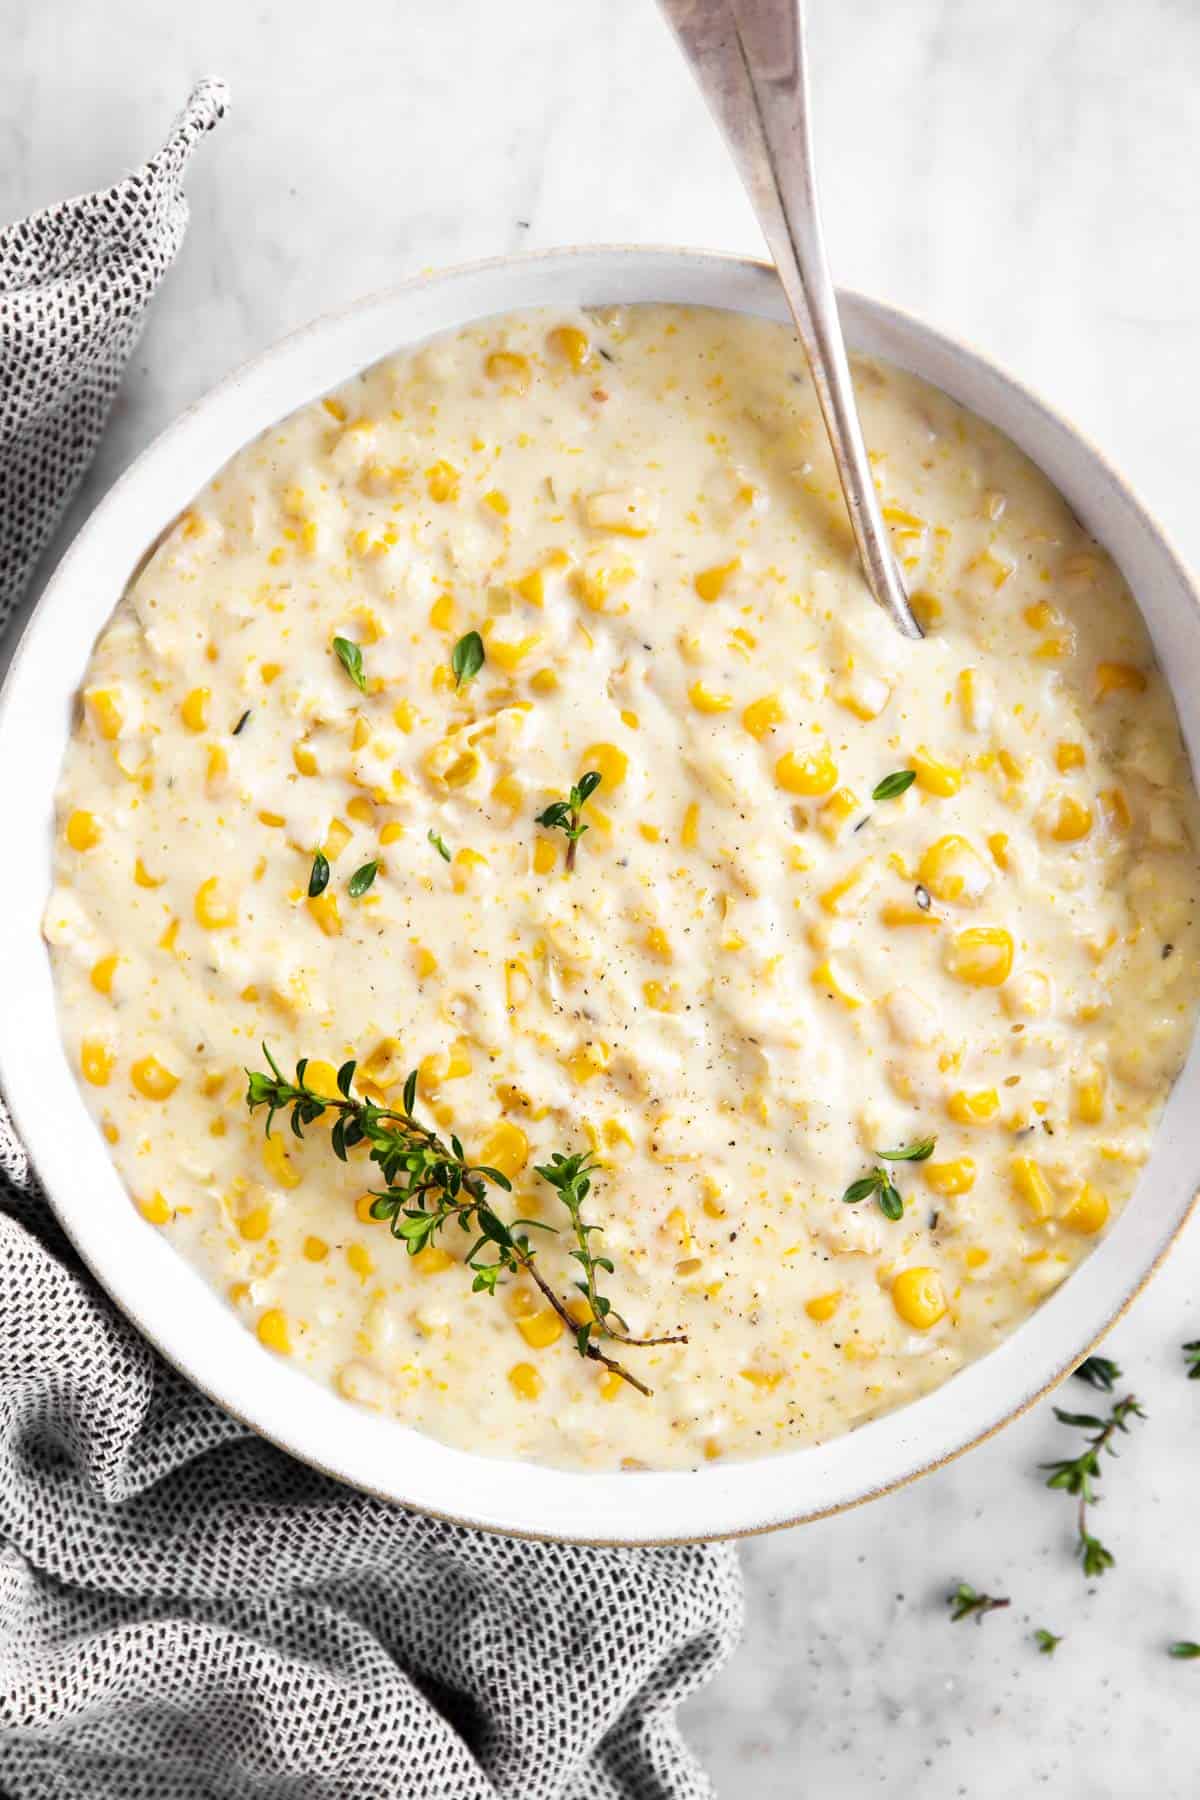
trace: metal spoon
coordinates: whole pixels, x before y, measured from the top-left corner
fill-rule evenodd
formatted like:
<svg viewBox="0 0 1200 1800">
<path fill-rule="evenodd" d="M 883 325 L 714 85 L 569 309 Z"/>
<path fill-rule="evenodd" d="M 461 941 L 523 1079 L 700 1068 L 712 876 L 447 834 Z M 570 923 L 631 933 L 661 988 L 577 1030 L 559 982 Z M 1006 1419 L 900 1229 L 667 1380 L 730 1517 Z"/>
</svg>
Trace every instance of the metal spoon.
<svg viewBox="0 0 1200 1800">
<path fill-rule="evenodd" d="M 918 640 L 923 634 L 910 610 L 903 581 L 881 516 L 854 397 L 834 291 L 827 264 L 817 202 L 810 132 L 802 0 L 659 0 L 713 113 L 722 127 L 770 249 L 805 352 L 831 444 L 863 571 L 875 600 L 902 634 Z"/>
</svg>

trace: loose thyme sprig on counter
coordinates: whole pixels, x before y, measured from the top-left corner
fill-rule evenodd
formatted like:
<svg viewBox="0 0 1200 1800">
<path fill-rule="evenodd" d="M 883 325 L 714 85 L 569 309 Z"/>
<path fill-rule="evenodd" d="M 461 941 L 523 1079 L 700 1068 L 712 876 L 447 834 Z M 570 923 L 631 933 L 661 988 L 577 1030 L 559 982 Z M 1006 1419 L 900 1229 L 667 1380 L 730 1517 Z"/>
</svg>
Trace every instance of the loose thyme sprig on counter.
<svg viewBox="0 0 1200 1800">
<path fill-rule="evenodd" d="M 1186 1343 L 1182 1347 L 1184 1359 L 1187 1366 L 1187 1378 L 1193 1380 L 1200 1380 L 1200 1338 Z"/>
<path fill-rule="evenodd" d="M 851 1183 L 843 1192 L 842 1201 L 847 1204 L 856 1204 L 873 1195 L 877 1196 L 879 1208 L 889 1220 L 896 1221 L 903 1217 L 903 1198 L 891 1179 L 890 1171 L 878 1165 L 865 1176 Z M 894 1150 L 874 1152 L 881 1162 L 923 1162 L 931 1156 L 937 1140 L 931 1136 Z"/>
<path fill-rule="evenodd" d="M 582 774 L 577 785 L 571 788 L 567 799 L 553 802 L 536 818 L 536 823 L 547 829 L 563 829 L 567 839 L 565 867 L 568 872 L 574 870 L 578 841 L 589 828 L 581 817 L 584 806 L 601 783 L 603 774 L 594 770 Z"/>
<path fill-rule="evenodd" d="M 1054 1415 L 1063 1424 L 1094 1432 L 1078 1457 L 1042 1464 L 1050 1472 L 1045 1483 L 1048 1487 L 1062 1489 L 1079 1499 L 1077 1547 L 1085 1577 L 1097 1577 L 1115 1564 L 1115 1558 L 1105 1545 L 1088 1530 L 1087 1508 L 1097 1500 L 1094 1484 L 1102 1474 L 1101 1454 L 1117 1455 L 1114 1440 L 1118 1432 L 1127 1433 L 1132 1418 L 1144 1419 L 1146 1415 L 1133 1395 L 1128 1395 L 1114 1403 L 1106 1419 L 1090 1414 L 1075 1414 L 1054 1406 Z"/>
<path fill-rule="evenodd" d="M 960 1582 L 957 1587 L 946 1599 L 951 1610 L 950 1619 L 952 1623 L 973 1616 L 977 1624 L 981 1622 L 984 1615 L 992 1611 L 1006 1608 L 1012 1603 L 1008 1597 L 1000 1597 L 978 1592 L 968 1582 Z"/>
<path fill-rule="evenodd" d="M 371 1217 L 388 1223 L 392 1234 L 414 1255 L 428 1245 L 451 1223 L 477 1235 L 465 1258 L 474 1275 L 472 1291 L 495 1294 L 501 1275 L 527 1275 L 571 1333 L 579 1356 L 596 1361 L 647 1397 L 653 1391 L 599 1346 L 597 1339 L 636 1348 L 688 1342 L 685 1334 L 635 1338 L 600 1288 L 600 1274 L 614 1272 L 612 1261 L 591 1251 L 589 1240 L 601 1227 L 582 1218 L 593 1166 L 589 1153 L 555 1154 L 536 1171 L 557 1193 L 570 1218 L 575 1247 L 568 1253 L 584 1271 L 575 1285 L 586 1301 L 588 1315 L 580 1322 L 542 1276 L 524 1227 L 554 1232 L 556 1228 L 535 1219 L 502 1220 L 489 1203 L 488 1187 L 511 1192 L 511 1181 L 497 1168 L 469 1163 L 459 1138 L 452 1134 L 448 1144 L 414 1116 L 418 1075 L 414 1070 L 405 1081 L 401 1110 L 386 1108 L 353 1094 L 356 1061 L 346 1061 L 337 1073 L 338 1098 L 319 1095 L 304 1083 L 309 1058 L 299 1059 L 294 1083 L 283 1075 L 264 1042 L 262 1049 L 271 1073 L 249 1070 L 246 1103 L 251 1112 L 267 1107 L 267 1136 L 277 1113 L 290 1110 L 292 1133 L 303 1139 L 304 1128 L 330 1111 L 337 1113 L 330 1139 L 334 1154 L 345 1163 L 351 1150 L 365 1143 L 387 1186 L 374 1192 Z"/>
</svg>

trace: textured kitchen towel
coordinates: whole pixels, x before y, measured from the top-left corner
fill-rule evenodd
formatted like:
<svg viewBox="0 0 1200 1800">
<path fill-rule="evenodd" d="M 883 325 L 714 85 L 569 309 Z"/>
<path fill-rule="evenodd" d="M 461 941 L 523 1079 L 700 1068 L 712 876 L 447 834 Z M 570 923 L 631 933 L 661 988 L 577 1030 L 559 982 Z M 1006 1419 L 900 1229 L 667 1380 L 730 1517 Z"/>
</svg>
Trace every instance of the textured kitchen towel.
<svg viewBox="0 0 1200 1800">
<path fill-rule="evenodd" d="M 722 1662 L 738 1637 L 741 1595 L 735 1558 L 725 1547 L 611 1551 L 506 1541 L 426 1519 L 337 1486 L 248 1433 L 169 1369 L 110 1304 L 70 1251 L 0 1110 L 0 1795 L 15 1800 L 476 1800 L 681 1800 L 711 1791 L 678 1736 L 675 1710 Z M 121 184 L 0 231 L 0 624 L 17 599 L 92 451 L 151 296 L 179 246 L 187 216 L 180 181 L 196 140 L 222 116 L 223 91 L 211 82 L 198 87 L 161 153 Z"/>
</svg>

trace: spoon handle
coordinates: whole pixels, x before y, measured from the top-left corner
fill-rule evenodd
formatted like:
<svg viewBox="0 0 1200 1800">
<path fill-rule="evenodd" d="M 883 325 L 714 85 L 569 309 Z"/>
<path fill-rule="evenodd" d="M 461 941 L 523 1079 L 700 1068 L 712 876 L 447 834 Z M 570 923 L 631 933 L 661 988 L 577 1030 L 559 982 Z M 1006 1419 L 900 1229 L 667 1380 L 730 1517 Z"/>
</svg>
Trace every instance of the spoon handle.
<svg viewBox="0 0 1200 1800">
<path fill-rule="evenodd" d="M 772 255 L 804 349 L 828 433 L 862 568 L 874 598 L 901 634 L 918 640 L 923 634 L 912 614 L 882 517 L 861 430 L 822 233 L 815 185 L 801 0 L 659 0 L 711 109 L 722 127 Z"/>
</svg>

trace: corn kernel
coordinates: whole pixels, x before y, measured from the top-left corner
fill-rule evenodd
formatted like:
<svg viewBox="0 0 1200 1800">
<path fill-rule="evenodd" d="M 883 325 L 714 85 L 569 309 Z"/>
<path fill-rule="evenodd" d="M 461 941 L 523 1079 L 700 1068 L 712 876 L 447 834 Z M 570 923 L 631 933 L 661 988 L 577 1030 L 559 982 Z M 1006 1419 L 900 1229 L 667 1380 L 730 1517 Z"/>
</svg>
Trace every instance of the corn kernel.
<svg viewBox="0 0 1200 1800">
<path fill-rule="evenodd" d="M 504 1120 L 497 1123 L 482 1143 L 478 1153 L 478 1160 L 481 1165 L 495 1169 L 514 1181 L 526 1167 L 529 1157 L 529 1142 L 523 1130 L 509 1121 Z"/>
<path fill-rule="evenodd" d="M 547 1308 L 517 1319 L 517 1328 L 531 1348 L 542 1349 L 553 1345 L 562 1335 L 565 1329 L 562 1321 L 556 1313 Z"/>
<path fill-rule="evenodd" d="M 456 892 L 462 893 L 468 891 L 476 870 L 488 867 L 488 859 L 485 855 L 466 846 L 456 851 L 453 857 L 451 871 L 452 884 Z"/>
<path fill-rule="evenodd" d="M 305 1259 L 314 1262 L 321 1262 L 327 1258 L 329 1249 L 328 1243 L 317 1235 L 307 1235 L 303 1242 L 302 1251 Z"/>
<path fill-rule="evenodd" d="M 952 1120 L 963 1125 L 982 1125 L 992 1121 L 999 1109 L 999 1097 L 995 1089 L 985 1089 L 972 1092 L 959 1091 L 950 1096 L 947 1103 L 947 1111 Z"/>
<path fill-rule="evenodd" d="M 264 1312 L 258 1321 L 256 1329 L 259 1341 L 267 1348 L 281 1355 L 290 1355 L 292 1348 L 289 1321 L 285 1311 L 273 1307 Z"/>
<path fill-rule="evenodd" d="M 591 345 L 586 333 L 577 327 L 567 325 L 554 328 L 547 334 L 547 344 L 551 351 L 565 360 L 576 370 L 584 368 L 591 359 Z"/>
<path fill-rule="evenodd" d="M 740 1376 L 754 1386 L 771 1392 L 783 1381 L 785 1372 L 779 1369 L 770 1370 L 752 1366 L 744 1368 L 740 1371 Z"/>
<path fill-rule="evenodd" d="M 488 659 L 509 674 L 516 671 L 543 641 L 541 633 L 535 633 L 516 640 L 508 640 L 496 637 L 489 637 L 487 647 Z"/>
<path fill-rule="evenodd" d="M 943 922 L 942 918 L 930 909 L 911 904 L 890 901 L 884 903 L 880 910 L 880 918 L 888 928 L 914 927 L 939 927 Z"/>
<path fill-rule="evenodd" d="M 746 731 L 757 740 L 761 740 L 769 731 L 786 719 L 786 713 L 778 693 L 770 693 L 747 705 L 742 714 L 742 723 Z"/>
<path fill-rule="evenodd" d="M 730 710 L 734 704 L 731 694 L 718 692 L 710 688 L 702 681 L 698 681 L 689 688 L 689 699 L 694 709 L 705 714 L 717 714 Z"/>
<path fill-rule="evenodd" d="M 180 709 L 182 720 L 186 727 L 193 732 L 198 733 L 205 731 L 208 727 L 209 708 L 212 694 L 208 688 L 200 687 L 189 692 L 182 702 Z"/>
<path fill-rule="evenodd" d="M 266 1204 L 251 1207 L 236 1220 L 239 1233 L 244 1240 L 250 1242 L 257 1242 L 262 1240 L 270 1229 L 271 1217 L 270 1207 Z"/>
<path fill-rule="evenodd" d="M 939 839 L 926 850 L 918 866 L 918 880 L 934 897 L 944 902 L 971 906 L 976 904 L 991 884 L 992 877 L 984 861 L 965 838 L 957 835 L 948 835 Z"/>
<path fill-rule="evenodd" d="M 628 768 L 628 757 L 617 745 L 601 742 L 591 745 L 582 755 L 579 765 L 581 772 L 596 770 L 601 774 L 604 786 L 610 792 L 625 781 Z"/>
<path fill-rule="evenodd" d="M 411 1263 L 415 1272 L 424 1277 L 430 1277 L 444 1272 L 454 1266 L 455 1260 L 452 1254 L 439 1245 L 429 1243 L 412 1257 Z"/>
<path fill-rule="evenodd" d="M 464 1078 L 470 1074 L 473 1066 L 466 1040 L 459 1038 L 452 1045 L 449 1051 L 428 1055 L 419 1063 L 419 1073 L 422 1092 L 426 1095 L 436 1092 L 445 1081 Z"/>
<path fill-rule="evenodd" d="M 556 845 L 550 838 L 540 838 L 535 841 L 533 852 L 533 867 L 537 874 L 548 874 L 558 865 L 558 850 Z"/>
<path fill-rule="evenodd" d="M 1011 935 L 1006 929 L 998 927 L 977 927 L 960 932 L 952 939 L 947 952 L 947 970 L 956 979 L 967 984 L 981 986 L 1000 986 L 1007 980 L 1012 968 L 1014 948 Z"/>
<path fill-rule="evenodd" d="M 976 1177 L 976 1166 L 972 1158 L 964 1156 L 942 1162 L 926 1162 L 922 1168 L 922 1176 L 927 1185 L 940 1195 L 948 1197 L 960 1196 L 970 1191 L 974 1185 Z"/>
<path fill-rule="evenodd" d="M 841 1304 L 842 1294 L 839 1289 L 811 1298 L 805 1305 L 805 1312 L 814 1322 L 823 1323 L 833 1318 Z"/>
<path fill-rule="evenodd" d="M 695 848 L 698 840 L 698 833 L 700 810 L 697 802 L 691 802 L 685 810 L 680 830 L 680 839 L 681 847 L 685 849 Z"/>
<path fill-rule="evenodd" d="M 861 803 L 857 794 L 846 786 L 834 791 L 819 814 L 818 825 L 823 834 L 832 841 L 836 841 L 841 834 L 844 826 L 861 811 Z"/>
<path fill-rule="evenodd" d="M 113 953 L 98 960 L 93 966 L 90 973 L 90 981 L 96 991 L 106 996 L 111 996 L 113 979 L 120 959 L 118 955 Z"/>
<path fill-rule="evenodd" d="M 528 357 L 516 352 L 501 350 L 490 353 L 485 362 L 485 371 L 489 379 L 501 383 L 510 391 L 520 394 L 526 393 L 531 382 L 532 372 Z"/>
<path fill-rule="evenodd" d="M 292 751 L 294 766 L 299 773 L 304 776 L 315 776 L 319 771 L 319 765 L 315 754 L 307 743 L 300 741 L 295 744 Z"/>
<path fill-rule="evenodd" d="M 1104 1070 L 1094 1069 L 1076 1081 L 1074 1088 L 1074 1110 L 1077 1121 L 1088 1124 L 1101 1123 L 1105 1113 L 1106 1081 Z"/>
<path fill-rule="evenodd" d="M 959 791 L 962 783 L 962 770 L 958 766 L 944 762 L 934 756 L 925 746 L 921 746 L 912 754 L 911 765 L 916 771 L 917 785 L 924 791 L 940 797 L 951 797 Z"/>
<path fill-rule="evenodd" d="M 850 898 L 860 886 L 870 867 L 870 859 L 864 859 L 848 871 L 844 876 L 821 893 L 820 902 L 824 910 L 835 917 L 852 910 L 853 902 Z"/>
<path fill-rule="evenodd" d="M 1006 871 L 1010 868 L 1009 855 L 1009 839 L 1007 834 L 1002 833 L 989 834 L 987 841 L 989 850 L 998 867 Z"/>
<path fill-rule="evenodd" d="M 72 849 L 82 852 L 92 848 L 101 841 L 102 832 L 95 815 L 85 810 L 75 810 L 69 816 L 66 827 L 66 841 Z"/>
<path fill-rule="evenodd" d="M 83 1040 L 81 1047 L 81 1069 L 85 1079 L 93 1086 L 101 1087 L 108 1085 L 115 1059 L 111 1051 L 101 1040 L 88 1038 Z"/>
<path fill-rule="evenodd" d="M 453 596 L 449 593 L 443 593 L 432 603 L 429 614 L 429 625 L 435 630 L 445 632 L 453 628 L 455 616 L 455 605 Z"/>
<path fill-rule="evenodd" d="M 542 1392 L 542 1377 L 534 1366 L 525 1361 L 512 1366 L 508 1373 L 508 1379 L 513 1391 L 520 1399 L 530 1401 L 536 1400 Z"/>
<path fill-rule="evenodd" d="M 1048 826 L 1048 835 L 1057 842 L 1076 842 L 1086 837 L 1092 829 L 1093 815 L 1090 806 L 1071 795 L 1060 795 L 1058 799 L 1057 810 L 1051 814 Z"/>
<path fill-rule="evenodd" d="M 1132 815 L 1125 795 L 1121 789 L 1106 789 L 1101 792 L 1099 797 L 1111 829 L 1126 834 L 1132 826 Z"/>
<path fill-rule="evenodd" d="M 124 723 L 124 719 L 118 697 L 110 690 L 92 688 L 85 692 L 85 701 L 97 729 L 104 739 L 111 741 L 119 737 Z"/>
<path fill-rule="evenodd" d="M 263 1137 L 261 1154 L 264 1167 L 275 1184 L 286 1189 L 293 1189 L 299 1186 L 302 1178 L 292 1163 L 281 1134 L 274 1133 L 269 1137 Z"/>
<path fill-rule="evenodd" d="M 1144 692 L 1147 686 L 1147 678 L 1142 671 L 1131 665 L 1123 663 L 1102 661 L 1096 666 L 1095 677 L 1096 698 L 1102 700 L 1112 693 L 1123 691 L 1137 693 Z"/>
<path fill-rule="evenodd" d="M 905 1323 L 917 1330 L 928 1330 L 944 1316 L 947 1306 L 941 1280 L 936 1270 L 926 1267 L 910 1267 L 899 1272 L 892 1284 L 892 1300 L 896 1312 Z"/>
<path fill-rule="evenodd" d="M 774 778 L 776 785 L 786 792 L 807 797 L 829 794 L 838 782 L 838 770 L 828 746 L 824 745 L 809 754 L 787 752 L 775 763 Z"/>
<path fill-rule="evenodd" d="M 1109 1202 L 1102 1191 L 1086 1181 L 1062 1216 L 1062 1222 L 1069 1230 L 1084 1235 L 1092 1235 L 1100 1231 L 1107 1221 L 1109 1214 Z"/>
<path fill-rule="evenodd" d="M 197 923 L 206 930 L 221 930 L 231 928 L 237 921 L 237 903 L 222 885 L 218 877 L 214 876 L 206 880 L 197 890 L 194 902 L 194 912 Z"/>
<path fill-rule="evenodd" d="M 460 480 L 459 470 L 445 460 L 439 460 L 426 470 L 426 481 L 429 498 L 435 503 L 442 504 L 458 499 Z"/>
<path fill-rule="evenodd" d="M 697 574 L 694 578 L 694 588 L 699 598 L 706 603 L 713 603 L 721 597 L 730 579 L 741 567 L 740 558 L 735 558 L 725 564 L 713 566 Z"/>
<path fill-rule="evenodd" d="M 327 890 L 324 894 L 306 899 L 307 910 L 324 935 L 331 937 L 340 934 L 341 924 L 337 896 Z"/>
<path fill-rule="evenodd" d="M 1084 766 L 1086 759 L 1083 745 L 1074 741 L 1059 741 L 1056 745 L 1055 754 L 1056 766 L 1060 772 L 1065 773 Z"/>
<path fill-rule="evenodd" d="M 145 1098 L 157 1101 L 164 1101 L 172 1095 L 178 1085 L 178 1078 L 155 1057 L 151 1055 L 143 1058 L 133 1064 L 130 1074 L 133 1085 Z"/>
<path fill-rule="evenodd" d="M 813 985 L 851 1010 L 855 1010 L 862 1005 L 862 997 L 857 994 L 844 983 L 829 961 L 826 960 L 812 970 L 811 979 Z"/>
<path fill-rule="evenodd" d="M 940 600 L 929 591 L 917 590 L 909 596 L 910 609 L 924 631 L 932 631 L 944 616 L 944 609 Z"/>
<path fill-rule="evenodd" d="M 157 1189 L 150 1197 L 138 1201 L 138 1208 L 143 1218 L 152 1224 L 160 1226 L 167 1224 L 173 1216 L 173 1210 L 162 1194 Z"/>
<path fill-rule="evenodd" d="M 1053 1199 L 1052 1190 L 1038 1162 L 1030 1157 L 1016 1156 L 1011 1161 L 1011 1173 L 1014 1190 L 1025 1205 L 1034 1222 L 1041 1222 L 1049 1217 Z"/>
<path fill-rule="evenodd" d="M 595 493 L 586 499 L 584 509 L 587 522 L 592 529 L 610 534 L 639 538 L 647 536 L 653 528 L 656 514 L 655 504 L 645 490 L 634 488 Z"/>
</svg>

